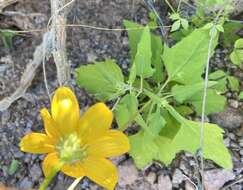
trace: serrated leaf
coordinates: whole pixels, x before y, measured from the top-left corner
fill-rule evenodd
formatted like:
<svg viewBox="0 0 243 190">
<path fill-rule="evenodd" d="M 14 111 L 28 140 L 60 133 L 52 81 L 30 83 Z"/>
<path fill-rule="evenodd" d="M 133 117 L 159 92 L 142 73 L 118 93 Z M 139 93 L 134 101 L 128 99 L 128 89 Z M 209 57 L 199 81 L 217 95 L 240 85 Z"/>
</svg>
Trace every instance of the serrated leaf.
<svg viewBox="0 0 243 190">
<path fill-rule="evenodd" d="M 137 76 L 139 76 L 144 79 L 152 76 L 154 72 L 154 70 L 151 66 L 152 51 L 151 46 L 151 37 L 149 29 L 147 25 L 144 29 L 144 30 L 139 43 L 137 47 L 137 52 L 134 61 L 133 65 L 134 63 L 136 66 L 136 72 Z"/>
<path fill-rule="evenodd" d="M 77 78 L 76 76 L 77 83 L 80 87 L 85 89 L 89 92 L 95 95 L 97 99 L 104 101 L 113 99 L 120 95 L 124 93 L 124 88 L 123 90 L 124 82 L 124 78 L 122 73 L 120 67 L 111 60 L 106 60 L 108 61 L 101 62 L 97 62 L 94 64 L 92 64 L 81 66 L 77 69 Z"/>
<path fill-rule="evenodd" d="M 237 78 L 232 76 L 228 76 L 227 78 L 229 82 L 229 88 L 233 91 L 239 91 L 239 82 Z"/>
<path fill-rule="evenodd" d="M 193 84 L 202 81 L 202 74 L 203 74 L 208 54 L 208 46 L 210 39 L 210 35 L 209 37 L 208 30 L 200 29 L 195 30 L 186 37 L 184 38 L 174 46 L 170 48 L 164 48 L 163 59 L 165 65 L 169 76 L 170 81 L 175 81 L 184 84 Z M 217 43 L 218 36 L 214 40 L 214 48 Z"/>
<path fill-rule="evenodd" d="M 145 138 L 145 131 L 141 131 L 135 135 L 130 136 L 131 151 L 130 154 L 133 158 L 137 167 L 141 169 L 150 164 L 155 160 L 163 163 L 169 165 L 174 158 L 176 154 L 182 151 L 186 151 L 195 154 L 200 147 L 200 139 L 201 123 L 188 120 L 184 119 L 183 125 L 182 123 L 179 129 L 180 130 L 175 133 L 173 138 L 170 138 L 162 134 L 153 140 Z M 204 151 L 204 158 L 212 160 L 220 166 L 228 169 L 232 169 L 232 162 L 231 157 L 228 150 L 225 146 L 223 140 L 223 130 L 214 124 L 205 123 L 204 130 L 204 146 L 202 147 Z M 169 123 L 170 127 L 174 126 L 174 122 Z"/>
<path fill-rule="evenodd" d="M 184 120 L 187 125 L 182 125 L 181 128 L 173 140 L 166 138 L 162 136 L 162 137 L 156 139 L 156 144 L 160 147 L 159 152 L 158 159 L 167 165 L 171 163 L 177 153 L 183 150 L 195 154 L 199 148 L 201 123 L 188 120 Z M 232 160 L 228 150 L 225 146 L 223 140 L 223 130 L 214 124 L 205 123 L 204 130 L 204 146 L 202 147 L 204 152 L 204 158 L 212 160 L 220 166 L 227 169 L 232 169 Z"/>
<path fill-rule="evenodd" d="M 217 94 L 217 92 L 216 91 L 212 89 L 208 89 L 207 91 L 206 106 L 205 114 L 207 115 L 212 113 L 216 113 L 224 110 L 225 108 L 226 103 L 226 99 L 224 96 Z M 202 105 L 203 93 L 202 92 L 195 94 L 189 101 L 188 99 L 188 103 L 191 103 L 194 107 L 197 114 L 197 115 L 201 115 L 202 109 Z"/>
<path fill-rule="evenodd" d="M 182 21 L 178 20 L 176 21 L 172 24 L 171 31 L 172 32 L 173 32 L 179 29 L 181 24 L 181 22 Z"/>
<path fill-rule="evenodd" d="M 119 103 L 118 104 L 114 112 L 115 117 L 119 128 L 119 130 L 125 130 L 128 126 L 135 118 L 138 112 L 138 102 L 136 96 L 132 93 L 123 97 Z"/>
<path fill-rule="evenodd" d="M 190 85 L 174 85 L 171 90 L 172 94 L 176 100 L 180 103 L 182 103 L 187 100 L 189 99 L 195 94 L 203 90 L 205 85 L 204 82 L 199 82 L 201 83 L 197 83 Z M 217 84 L 217 82 L 209 81 L 208 86 L 209 88 Z"/>
<path fill-rule="evenodd" d="M 146 166 L 152 163 L 153 159 L 156 158 L 159 150 L 157 145 L 155 144 L 154 140 L 145 137 L 145 132 L 143 129 L 136 134 L 129 137 L 130 145 L 131 145 L 131 149 L 129 153 L 134 160 L 135 163 L 138 168 L 141 169 Z"/>
</svg>

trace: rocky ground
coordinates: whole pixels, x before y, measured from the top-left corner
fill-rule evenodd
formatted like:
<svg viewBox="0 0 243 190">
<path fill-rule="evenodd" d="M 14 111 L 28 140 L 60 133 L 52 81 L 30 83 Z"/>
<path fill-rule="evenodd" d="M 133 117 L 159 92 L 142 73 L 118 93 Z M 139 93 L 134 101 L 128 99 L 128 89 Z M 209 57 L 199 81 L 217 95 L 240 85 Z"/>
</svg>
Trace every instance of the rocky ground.
<svg viewBox="0 0 243 190">
<path fill-rule="evenodd" d="M 15 102 L 9 109 L 0 114 L 0 182 L 8 186 L 20 188 L 37 188 L 43 179 L 43 175 L 41 169 L 41 163 L 44 156 L 40 155 L 27 154 L 20 151 L 18 145 L 20 138 L 30 131 L 42 131 L 42 123 L 39 114 L 40 107 L 49 107 L 49 101 L 44 86 L 42 68 L 37 71 L 34 81 L 24 97 Z M 181 153 L 173 162 L 170 167 L 166 167 L 158 163 L 156 163 L 142 171 L 138 171 L 135 167 L 131 159 L 127 156 L 123 156 L 113 160 L 118 166 L 120 176 L 120 180 L 117 189 L 132 190 L 161 190 L 182 189 L 191 190 L 195 189 L 190 179 L 194 182 L 197 180 L 196 175 L 198 170 L 197 165 L 192 155 Z M 224 186 L 230 190 L 241 190 L 243 183 L 243 103 L 237 99 L 237 94 L 229 91 L 226 95 L 228 99 L 228 108 L 223 112 L 210 116 L 209 120 L 222 126 L 225 130 L 225 143 L 233 155 L 234 167 L 234 171 L 227 171 L 218 168 L 210 162 L 206 162 L 205 177 L 207 190 L 216 190 Z M 91 63 L 95 60 L 103 60 L 109 58 L 116 59 L 126 73 L 129 63 L 129 54 L 127 34 L 123 31 L 102 31 L 80 27 L 68 27 L 68 37 L 67 41 L 68 51 L 68 58 L 73 70 L 81 64 Z M 69 23 L 78 24 L 84 24 L 102 27 L 113 28 L 121 28 L 123 19 L 131 19 L 141 23 L 146 23 L 148 10 L 141 1 L 123 0 L 103 1 L 99 0 L 85 1 L 77 0 L 68 19 Z M 0 46 L 0 99 L 10 95 L 18 86 L 21 75 L 32 56 L 35 47 L 41 42 L 41 38 L 44 31 L 24 34 L 19 35 L 14 38 L 12 49 L 7 49 Z M 4 11 L 13 12 L 9 16 L 0 16 L 0 28 L 17 28 L 22 30 L 37 29 L 42 29 L 46 26 L 50 13 L 50 6 L 48 0 L 23 0 L 9 7 Z M 219 68 L 227 71 L 241 80 L 241 90 L 243 87 L 243 72 L 230 64 L 227 58 L 227 50 L 218 49 L 211 65 L 213 69 Z M 79 99 L 81 109 L 85 109 L 95 101 L 94 98 L 83 91 L 77 88 L 74 80 L 72 80 L 75 91 Z M 59 190 L 66 189 L 74 180 L 59 173 L 49 189 Z M 57 86 L 55 67 L 54 62 L 51 60 L 46 63 L 48 81 L 51 91 L 54 91 Z M 84 179 L 76 189 L 100 189 L 88 180 Z M 10 176 L 9 171 L 9 167 L 12 161 L 17 159 L 20 163 L 16 172 Z M 166 11 L 160 3 L 160 12 L 162 16 L 166 15 Z"/>
</svg>

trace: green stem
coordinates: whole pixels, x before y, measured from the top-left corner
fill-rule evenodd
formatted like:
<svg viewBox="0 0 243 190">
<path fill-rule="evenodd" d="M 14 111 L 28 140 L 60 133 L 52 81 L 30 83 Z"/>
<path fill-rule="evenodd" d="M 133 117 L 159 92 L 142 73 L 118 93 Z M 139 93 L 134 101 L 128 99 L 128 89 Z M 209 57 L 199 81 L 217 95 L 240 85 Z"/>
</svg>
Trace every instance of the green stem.
<svg viewBox="0 0 243 190">
<path fill-rule="evenodd" d="M 61 162 L 59 164 L 53 167 L 50 173 L 47 177 L 46 176 L 43 182 L 42 182 L 39 188 L 39 190 L 45 190 L 50 183 L 51 181 L 56 175 L 60 170 L 61 168 L 64 164 L 65 163 Z"/>
<path fill-rule="evenodd" d="M 173 12 L 176 13 L 175 9 L 173 7 L 168 0 L 165 0 L 166 3 Z"/>
</svg>

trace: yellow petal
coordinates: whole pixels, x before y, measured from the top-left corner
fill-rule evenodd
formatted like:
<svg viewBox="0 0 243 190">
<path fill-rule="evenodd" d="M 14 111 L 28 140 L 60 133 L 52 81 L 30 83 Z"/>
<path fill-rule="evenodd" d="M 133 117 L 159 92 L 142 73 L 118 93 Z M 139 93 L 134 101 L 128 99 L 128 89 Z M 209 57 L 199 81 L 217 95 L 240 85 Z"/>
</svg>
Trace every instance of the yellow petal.
<svg viewBox="0 0 243 190">
<path fill-rule="evenodd" d="M 45 131 L 47 135 L 56 139 L 59 139 L 61 137 L 61 133 L 59 132 L 57 127 L 54 121 L 46 108 L 42 108 L 44 109 L 41 109 L 40 114 L 41 112 L 42 121 L 43 119 Z"/>
<path fill-rule="evenodd" d="M 54 145 L 55 141 L 51 138 L 44 134 L 38 133 L 31 133 L 29 134 L 28 134 L 21 139 L 20 145 L 21 151 L 32 153 L 40 154 L 47 153 L 51 152 L 55 150 Z"/>
<path fill-rule="evenodd" d="M 45 176 L 47 177 L 53 169 L 55 167 L 59 165 L 60 163 L 59 158 L 58 160 L 57 152 L 51 152 L 53 153 L 49 153 L 45 158 L 42 164 L 42 168 Z"/>
<path fill-rule="evenodd" d="M 89 144 L 88 149 L 88 155 L 100 157 L 106 157 L 117 156 L 125 153 L 129 151 L 130 148 L 129 141 L 126 135 L 119 131 L 111 130 L 109 130 L 105 135 L 101 137 Z"/>
<path fill-rule="evenodd" d="M 62 133 L 63 134 L 67 135 L 71 133 L 77 128 L 80 116 L 78 101 L 77 101 L 76 97 L 70 88 L 65 87 L 61 87 L 56 90 L 56 91 L 52 100 L 51 107 L 51 113 L 53 118 L 57 125 L 57 126 Z"/>
<path fill-rule="evenodd" d="M 97 103 L 89 108 L 83 115 L 80 120 L 78 131 L 79 129 L 79 134 L 84 142 L 85 143 L 93 139 L 95 139 L 107 132 L 107 131 L 111 126 L 113 116 L 111 110 L 103 103 Z"/>
<path fill-rule="evenodd" d="M 109 190 L 113 190 L 118 180 L 118 176 L 116 168 L 109 160 L 102 158 L 92 158 L 88 157 L 90 158 L 85 159 L 82 163 L 85 173 L 86 176 L 98 184 L 108 189 Z"/>
<path fill-rule="evenodd" d="M 82 163 L 77 162 L 77 163 L 71 165 L 69 164 L 65 164 L 61 169 L 61 171 L 67 175 L 75 178 L 79 178 L 84 176 L 84 170 L 81 164 Z"/>
</svg>

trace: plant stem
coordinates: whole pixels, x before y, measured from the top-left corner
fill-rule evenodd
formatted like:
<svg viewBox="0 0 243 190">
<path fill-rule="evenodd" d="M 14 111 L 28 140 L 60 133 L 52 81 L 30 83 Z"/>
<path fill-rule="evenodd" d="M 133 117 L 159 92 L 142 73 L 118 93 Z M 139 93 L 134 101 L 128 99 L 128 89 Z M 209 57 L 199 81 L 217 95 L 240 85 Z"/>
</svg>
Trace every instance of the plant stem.
<svg viewBox="0 0 243 190">
<path fill-rule="evenodd" d="M 51 181 L 60 170 L 61 168 L 64 164 L 65 163 L 61 162 L 59 164 L 52 168 L 52 169 L 50 173 L 47 177 L 46 176 L 43 182 L 42 182 L 39 188 L 39 190 L 45 190 L 50 183 Z"/>
</svg>

